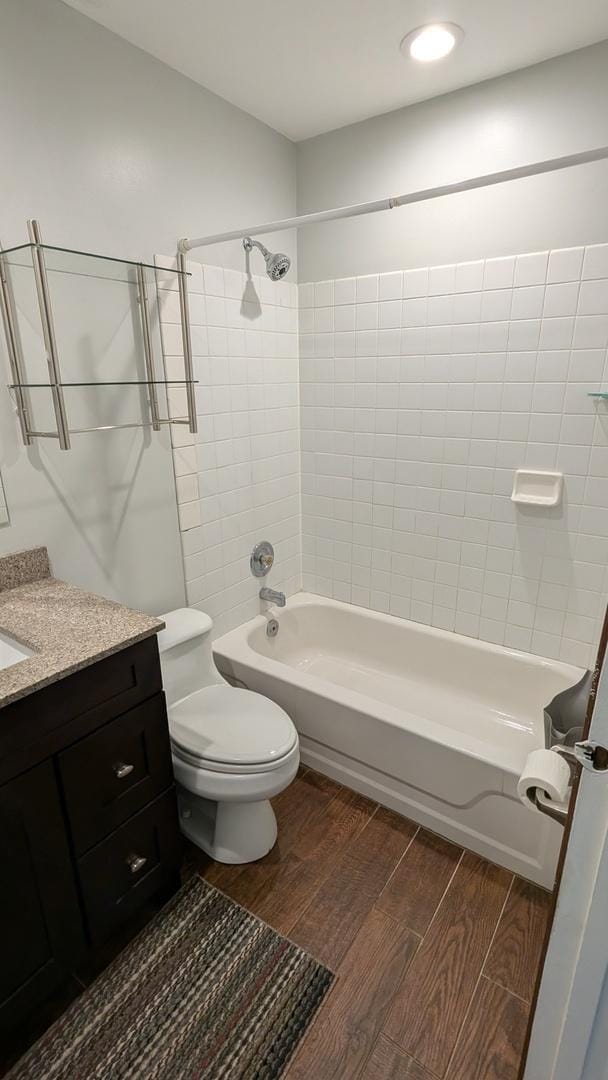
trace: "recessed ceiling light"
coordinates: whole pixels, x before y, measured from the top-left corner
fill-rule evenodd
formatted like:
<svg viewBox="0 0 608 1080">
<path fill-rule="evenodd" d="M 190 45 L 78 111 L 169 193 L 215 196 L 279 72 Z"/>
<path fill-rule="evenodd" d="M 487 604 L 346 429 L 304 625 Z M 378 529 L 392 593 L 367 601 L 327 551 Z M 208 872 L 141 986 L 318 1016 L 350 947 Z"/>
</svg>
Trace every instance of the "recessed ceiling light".
<svg viewBox="0 0 608 1080">
<path fill-rule="evenodd" d="M 441 59 L 449 54 L 464 35 L 463 29 L 452 23 L 435 23 L 419 27 L 406 35 L 399 46 L 403 54 L 421 62 L 429 62 Z"/>
</svg>

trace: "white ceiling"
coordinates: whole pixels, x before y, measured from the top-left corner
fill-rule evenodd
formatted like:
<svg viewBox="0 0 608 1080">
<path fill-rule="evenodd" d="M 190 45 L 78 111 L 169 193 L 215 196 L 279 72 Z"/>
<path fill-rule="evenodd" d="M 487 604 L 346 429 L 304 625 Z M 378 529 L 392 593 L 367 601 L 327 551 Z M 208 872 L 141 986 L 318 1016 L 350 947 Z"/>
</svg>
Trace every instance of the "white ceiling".
<svg viewBox="0 0 608 1080">
<path fill-rule="evenodd" d="M 71 6 L 296 141 L 419 101 L 568 52 L 608 37 L 608 2 L 602 0 L 339 0 L 63 0 Z M 425 66 L 403 58 L 398 47 L 403 34 L 427 21 L 454 21 L 464 28 L 466 37 L 451 57 Z"/>
</svg>

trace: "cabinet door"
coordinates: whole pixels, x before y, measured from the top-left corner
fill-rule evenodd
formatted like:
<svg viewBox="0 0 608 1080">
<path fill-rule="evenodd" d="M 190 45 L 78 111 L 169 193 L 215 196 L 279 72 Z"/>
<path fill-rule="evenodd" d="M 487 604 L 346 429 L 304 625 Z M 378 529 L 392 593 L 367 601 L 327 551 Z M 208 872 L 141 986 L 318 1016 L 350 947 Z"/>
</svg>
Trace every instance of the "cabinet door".
<svg viewBox="0 0 608 1080">
<path fill-rule="evenodd" d="M 49 760 L 0 787 L 0 950 L 2 957 L 0 968 L 0 1027 L 8 1028 L 44 999 L 79 959 L 84 943 L 81 917 L 65 830 L 52 764 Z"/>
</svg>

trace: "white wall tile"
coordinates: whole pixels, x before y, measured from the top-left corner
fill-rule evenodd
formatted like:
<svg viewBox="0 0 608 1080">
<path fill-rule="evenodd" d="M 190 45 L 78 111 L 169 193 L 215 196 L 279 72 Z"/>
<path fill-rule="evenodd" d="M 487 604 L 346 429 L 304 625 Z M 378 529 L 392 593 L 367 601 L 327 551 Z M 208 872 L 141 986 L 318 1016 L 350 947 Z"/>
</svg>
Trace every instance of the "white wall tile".
<svg viewBox="0 0 608 1080">
<path fill-rule="evenodd" d="M 510 256 L 490 259 L 485 261 L 483 285 L 484 290 L 511 288 L 514 282 L 515 264 L 515 257 Z"/>
<path fill-rule="evenodd" d="M 349 304 L 354 304 L 356 297 L 356 279 L 354 278 L 339 279 L 334 282 L 334 296 L 336 305 Z"/>
<path fill-rule="evenodd" d="M 300 303 L 304 324 L 318 333 L 302 334 L 302 339 L 333 338 L 335 283 L 326 282 L 298 289 L 291 283 L 274 284 L 256 275 L 246 282 L 244 275 L 212 266 L 200 267 L 199 287 L 206 290 L 191 305 L 201 323 L 191 329 L 196 362 L 199 433 L 195 438 L 185 427 L 172 427 L 171 433 L 188 602 L 210 613 L 219 634 L 254 616 L 264 606 L 258 599 L 259 583 L 249 573 L 249 553 L 255 541 L 266 536 L 275 544 L 276 562 L 268 582 L 290 594 L 301 587 L 301 550 L 298 351 L 297 344 L 297 308 Z M 166 368 L 173 365 L 175 378 L 183 365 L 179 338 L 175 304 L 165 301 L 161 313 Z M 171 405 L 180 405 L 172 390 Z"/>
<path fill-rule="evenodd" d="M 553 317 L 551 318 L 543 318 L 541 328 L 539 345 L 541 349 L 557 350 L 570 348 L 574 330 L 574 317 Z"/>
<path fill-rule="evenodd" d="M 547 283 L 568 282 L 576 282 L 580 281 L 584 250 L 583 246 L 578 248 L 558 249 L 550 252 L 547 276 Z"/>
<path fill-rule="evenodd" d="M 306 552 L 304 586 L 406 618 L 584 665 L 592 665 L 606 593 L 598 592 L 598 569 L 608 562 L 608 418 L 608 410 L 588 397 L 589 390 L 605 385 L 608 338 L 607 244 L 437 267 L 335 282 L 335 321 L 345 329 L 325 336 L 322 365 L 302 378 L 303 460 L 303 547 Z M 514 469 L 524 466 L 561 469 L 565 475 L 565 501 L 555 512 L 524 512 L 509 501 Z M 334 551 L 338 529 L 342 546 L 339 559 Z M 397 296 L 403 294 L 399 335 Z"/>
<path fill-rule="evenodd" d="M 209 266 L 205 265 L 203 268 L 203 274 L 204 290 L 207 296 L 224 296 L 224 273 L 223 268 L 215 266 Z"/>
<path fill-rule="evenodd" d="M 378 275 L 368 275 L 356 278 L 356 300 L 358 304 L 369 302 L 376 302 L 378 299 Z"/>
<path fill-rule="evenodd" d="M 381 274 L 379 277 L 379 300 L 393 300 L 402 298 L 403 278 L 402 271 Z"/>
<path fill-rule="evenodd" d="M 200 430 L 197 443 L 184 427 L 171 430 L 189 602 L 209 611 L 224 631 L 259 612 L 258 585 L 247 571 L 250 546 L 264 533 L 275 543 L 278 564 L 270 582 L 292 592 L 300 586 L 431 625 L 591 666 L 608 580 L 608 409 L 587 396 L 608 377 L 608 244 L 305 284 L 278 289 L 265 278 L 252 278 L 259 302 L 241 303 L 244 275 L 202 266 L 190 284 L 198 355 Z M 563 470 L 566 498 L 559 510 L 530 514 L 510 503 L 513 470 L 525 466 Z M 181 370 L 181 333 L 174 291 L 160 298 L 166 369 Z"/>
<path fill-rule="evenodd" d="M 605 349 L 608 345 L 608 315 L 579 315 L 575 321 L 573 344 L 574 349 Z"/>
<path fill-rule="evenodd" d="M 404 298 L 427 297 L 429 288 L 429 273 L 428 268 L 418 268 L 404 271 L 403 278 L 403 294 Z"/>
<path fill-rule="evenodd" d="M 428 289 L 429 295 L 433 295 L 453 293 L 455 289 L 455 276 L 456 268 L 452 264 L 429 268 Z"/>
<path fill-rule="evenodd" d="M 402 304 L 400 298 L 381 301 L 379 305 L 379 327 L 386 329 L 397 328 L 401 326 Z M 381 275 L 381 282 L 384 275 Z"/>
<path fill-rule="evenodd" d="M 538 319 L 522 319 L 510 322 L 508 334 L 508 349 L 514 351 L 526 351 L 534 350 L 538 347 L 541 333 L 541 321 Z"/>
<path fill-rule="evenodd" d="M 546 286 L 543 313 L 544 317 L 559 316 L 571 316 L 576 314 L 579 290 L 579 280 L 557 284 L 550 284 Z"/>
<path fill-rule="evenodd" d="M 578 304 L 578 315 L 604 315 L 608 314 L 608 278 L 585 281 L 581 282 Z"/>
<path fill-rule="evenodd" d="M 315 307 L 321 307 L 329 306 L 334 304 L 334 281 L 322 281 L 314 283 L 314 303 Z"/>
<path fill-rule="evenodd" d="M 510 313 L 511 319 L 537 319 L 543 314 L 544 286 L 538 285 L 531 285 L 513 289 L 512 303 Z M 562 314 L 561 310 L 557 313 Z"/>
<path fill-rule="evenodd" d="M 302 283 L 298 285 L 299 305 L 300 309 L 314 306 L 314 287 L 313 283 Z"/>
<path fill-rule="evenodd" d="M 537 253 L 528 253 L 517 256 L 514 277 L 514 286 L 526 286 L 544 284 L 546 280 L 549 252 L 539 252 Z"/>
<path fill-rule="evenodd" d="M 608 278 L 608 244 L 599 244 L 587 247 L 585 252 L 582 275 L 583 279 L 604 278 Z"/>
<path fill-rule="evenodd" d="M 475 261 L 457 264 L 455 276 L 455 288 L 457 292 L 478 291 L 483 288 L 484 264 L 483 260 Z"/>
</svg>

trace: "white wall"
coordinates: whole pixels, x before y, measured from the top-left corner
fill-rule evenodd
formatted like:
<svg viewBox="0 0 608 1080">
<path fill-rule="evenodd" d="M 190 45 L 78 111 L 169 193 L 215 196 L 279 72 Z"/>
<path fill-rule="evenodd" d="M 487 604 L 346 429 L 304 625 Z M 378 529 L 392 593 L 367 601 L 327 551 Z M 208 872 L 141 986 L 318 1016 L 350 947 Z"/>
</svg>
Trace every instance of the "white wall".
<svg viewBox="0 0 608 1080">
<path fill-rule="evenodd" d="M 3 0 L 0 10 L 0 66 L 3 107 L 0 113 L 0 141 L 4 166 L 0 234 L 4 247 L 25 241 L 25 218 L 38 217 L 46 242 L 148 261 L 158 252 L 174 252 L 176 237 L 233 227 L 242 221 L 289 216 L 295 212 L 295 149 L 287 139 L 55 0 Z M 134 432 L 78 436 L 68 454 L 42 441 L 27 452 L 21 447 L 7 392 L 0 391 L 0 465 L 12 523 L 0 527 L 1 553 L 47 543 L 55 573 L 72 581 L 153 612 L 184 602 L 184 587 L 169 437 Z M 214 249 L 214 260 L 242 268 L 243 252 L 235 243 L 224 250 Z M 294 255 L 291 238 L 280 237 L 280 246 Z"/>
<path fill-rule="evenodd" d="M 313 138 L 298 145 L 298 212 L 303 213 L 399 194 L 608 143 L 608 46 L 605 42 L 470 88 Z M 356 219 L 301 229 L 299 240 L 300 281 L 327 279 L 604 241 L 608 238 L 608 218 L 605 195 L 608 178 L 608 161 L 561 172 Z"/>
</svg>

